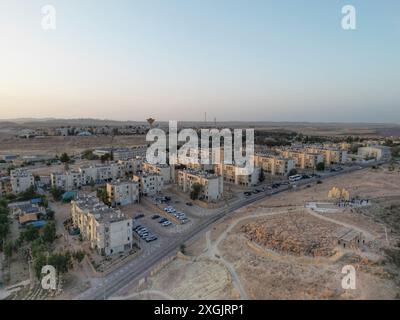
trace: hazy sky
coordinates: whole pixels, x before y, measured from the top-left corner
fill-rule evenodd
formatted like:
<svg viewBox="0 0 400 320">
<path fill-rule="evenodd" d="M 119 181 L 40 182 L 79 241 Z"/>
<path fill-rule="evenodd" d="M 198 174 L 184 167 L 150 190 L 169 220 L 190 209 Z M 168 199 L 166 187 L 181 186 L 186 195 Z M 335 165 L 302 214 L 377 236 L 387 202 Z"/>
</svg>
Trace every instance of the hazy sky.
<svg viewBox="0 0 400 320">
<path fill-rule="evenodd" d="M 31 117 L 56 117 L 71 118 L 84 117 L 126 120 L 143 120 L 149 116 L 162 120 L 202 120 L 206 111 L 209 119 L 226 120 L 400 122 L 400 1 L 378 0 L 299 0 L 249 1 L 229 0 L 145 0 L 141 1 L 69 0 L 0 0 L 0 118 Z M 57 30 L 45 32 L 41 27 L 42 5 L 53 4 L 57 11 Z M 357 30 L 346 31 L 341 28 L 342 5 L 353 4 L 357 10 Z"/>
</svg>

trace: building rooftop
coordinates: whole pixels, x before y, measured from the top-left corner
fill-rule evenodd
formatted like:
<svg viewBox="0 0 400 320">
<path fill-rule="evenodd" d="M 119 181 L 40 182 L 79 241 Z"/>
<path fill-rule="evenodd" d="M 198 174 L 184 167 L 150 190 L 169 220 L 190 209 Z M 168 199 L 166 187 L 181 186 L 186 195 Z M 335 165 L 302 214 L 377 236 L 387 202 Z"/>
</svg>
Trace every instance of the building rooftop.
<svg viewBox="0 0 400 320">
<path fill-rule="evenodd" d="M 161 176 L 160 174 L 155 172 L 154 172 L 143 171 L 139 172 L 133 176 L 142 177 L 146 177 L 157 176 Z"/>
<path fill-rule="evenodd" d="M 98 222 L 116 222 L 121 221 L 126 219 L 126 216 L 120 211 L 107 206 L 99 200 L 96 196 L 92 195 L 78 195 L 77 199 L 75 202 L 78 207 L 82 210 L 92 214 Z"/>
<path fill-rule="evenodd" d="M 213 179 L 218 178 L 218 176 L 217 174 L 213 174 L 202 170 L 196 169 L 187 168 L 187 169 L 180 170 L 180 171 L 193 175 L 201 177 L 208 179 Z"/>
<path fill-rule="evenodd" d="M 33 174 L 29 171 L 28 170 L 19 168 L 20 169 L 11 170 L 10 175 L 12 177 L 28 177 L 32 175 Z"/>
<path fill-rule="evenodd" d="M 366 148 L 375 148 L 387 151 L 387 150 L 391 150 L 391 148 L 387 146 L 379 145 L 368 145 L 370 146 L 366 146 Z"/>
<path fill-rule="evenodd" d="M 108 184 L 114 186 L 119 186 L 127 184 L 137 184 L 137 182 L 132 180 L 119 180 L 112 182 L 106 184 Z"/>
<path fill-rule="evenodd" d="M 155 166 L 161 168 L 169 168 L 169 165 L 167 164 L 153 164 L 146 161 L 144 161 L 144 163 Z"/>
</svg>

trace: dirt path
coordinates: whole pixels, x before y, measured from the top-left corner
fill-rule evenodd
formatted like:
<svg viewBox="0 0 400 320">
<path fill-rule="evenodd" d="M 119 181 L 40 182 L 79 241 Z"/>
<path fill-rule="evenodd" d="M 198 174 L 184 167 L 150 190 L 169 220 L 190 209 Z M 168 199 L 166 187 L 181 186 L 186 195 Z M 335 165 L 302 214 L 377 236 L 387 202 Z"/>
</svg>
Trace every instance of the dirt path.
<svg viewBox="0 0 400 320">
<path fill-rule="evenodd" d="M 248 219 L 270 216 L 278 214 L 282 214 L 299 209 L 301 207 L 295 207 L 280 211 L 264 213 L 259 213 L 253 214 L 236 219 L 217 239 L 217 240 L 211 243 L 210 234 L 206 232 L 206 236 L 207 250 L 200 256 L 205 256 L 215 260 L 221 261 L 229 271 L 232 277 L 232 280 L 234 285 L 240 294 L 242 300 L 249 300 L 249 298 L 246 291 L 242 285 L 240 278 L 237 273 L 233 265 L 226 260 L 224 258 L 219 252 L 218 247 L 222 240 L 224 240 L 231 231 L 236 227 L 238 223 Z"/>
<path fill-rule="evenodd" d="M 297 210 L 304 210 L 304 207 L 297 206 L 295 207 L 290 207 L 284 210 L 268 212 L 266 213 L 256 213 L 242 217 L 237 219 L 218 237 L 216 241 L 212 242 L 211 243 L 210 234 L 206 232 L 206 250 L 201 256 L 209 257 L 209 258 L 221 261 L 226 267 L 229 271 L 232 277 L 233 282 L 241 297 L 241 299 L 248 300 L 249 298 L 246 291 L 242 285 L 240 278 L 235 269 L 233 265 L 224 259 L 220 252 L 218 248 L 220 244 L 237 225 L 241 222 L 250 219 L 266 217 L 275 215 L 280 214 L 285 214 L 289 212 L 294 212 Z M 307 210 L 306 212 L 315 217 L 332 223 L 340 225 L 344 227 L 356 230 L 363 233 L 366 238 L 373 239 L 374 237 L 370 233 L 365 230 L 350 224 L 326 217 L 322 215 L 318 214 L 311 210 Z"/>
<path fill-rule="evenodd" d="M 359 232 L 363 233 L 363 234 L 367 240 L 373 240 L 375 237 L 367 231 L 365 230 L 350 224 L 333 219 L 322 215 L 317 213 L 314 211 L 310 209 L 308 209 L 307 212 L 311 215 L 319 219 L 320 219 L 336 224 L 340 225 L 347 228 L 353 229 Z"/>
</svg>

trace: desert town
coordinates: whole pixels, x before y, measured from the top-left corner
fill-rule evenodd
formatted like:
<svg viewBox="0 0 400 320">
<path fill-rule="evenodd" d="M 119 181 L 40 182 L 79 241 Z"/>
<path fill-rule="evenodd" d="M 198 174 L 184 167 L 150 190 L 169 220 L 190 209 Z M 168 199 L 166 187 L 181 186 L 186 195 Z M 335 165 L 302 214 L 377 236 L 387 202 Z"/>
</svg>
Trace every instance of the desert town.
<svg viewBox="0 0 400 320">
<path fill-rule="evenodd" d="M 220 152 L 221 164 L 181 163 L 152 164 L 146 160 L 147 143 L 144 133 L 155 125 L 155 120 L 150 118 L 148 124 L 115 128 L 105 127 L 57 128 L 47 129 L 45 138 L 43 131 L 17 131 L 4 137 L 4 141 L 14 141 L 12 150 L 0 150 L 1 239 L 2 245 L 0 264 L 0 299 L 304 299 L 352 299 L 399 298 L 399 220 L 400 193 L 399 138 L 363 135 L 329 137 L 273 131 L 256 135 L 254 170 L 250 175 L 240 175 L 239 165 L 223 163 L 224 149 Z M 41 287 L 42 267 L 47 264 L 55 265 L 58 273 L 57 289 L 48 291 Z M 43 151 L 50 137 L 63 139 L 71 136 L 81 142 L 73 148 L 53 153 L 56 147 Z M 357 289 L 348 291 L 341 288 L 342 268 L 346 265 L 353 265 L 357 273 Z M 30 151 L 26 144 L 40 146 Z M 214 151 L 205 149 L 199 153 Z"/>
</svg>

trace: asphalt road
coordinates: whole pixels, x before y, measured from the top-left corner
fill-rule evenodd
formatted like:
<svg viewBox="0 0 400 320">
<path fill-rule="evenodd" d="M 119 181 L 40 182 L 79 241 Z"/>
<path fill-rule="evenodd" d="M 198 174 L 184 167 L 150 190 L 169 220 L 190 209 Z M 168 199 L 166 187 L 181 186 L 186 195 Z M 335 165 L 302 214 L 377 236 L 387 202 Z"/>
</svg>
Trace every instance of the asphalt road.
<svg viewBox="0 0 400 320">
<path fill-rule="evenodd" d="M 226 206 L 210 217 L 206 218 L 186 233 L 179 236 L 164 246 L 160 246 L 146 256 L 141 256 L 121 267 L 115 270 L 104 278 L 102 282 L 79 295 L 74 299 L 85 300 L 90 300 L 107 299 L 113 296 L 118 296 L 123 295 L 123 289 L 135 285 L 141 279 L 149 275 L 151 269 L 159 263 L 165 258 L 175 255 L 182 244 L 192 239 L 201 233 L 206 231 L 210 226 L 232 213 L 236 210 L 272 195 L 287 191 L 291 187 L 288 185 L 283 185 L 276 189 L 268 190 L 252 195 L 245 199 L 237 200 Z M 328 172 L 318 179 L 314 178 L 302 180 L 296 182 L 297 187 L 309 184 L 318 180 L 323 180 L 335 176 L 363 169 L 378 164 L 376 163 L 369 163 L 362 165 L 356 165 L 352 167 L 345 167 L 342 171 L 336 172 Z"/>
</svg>

